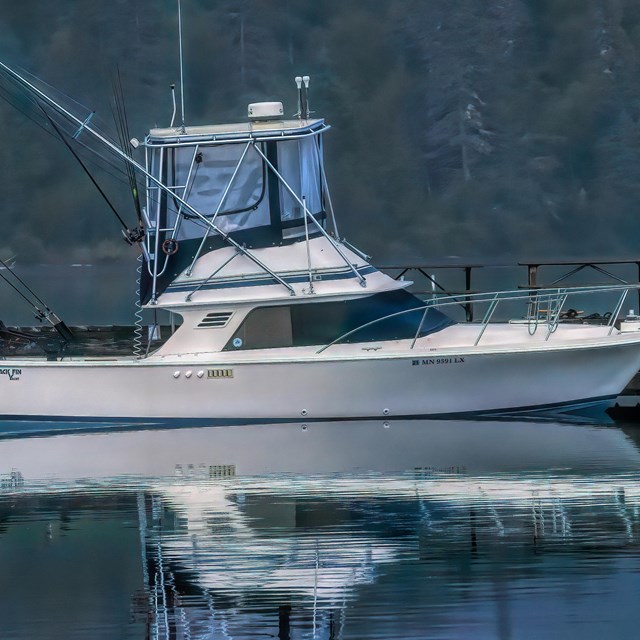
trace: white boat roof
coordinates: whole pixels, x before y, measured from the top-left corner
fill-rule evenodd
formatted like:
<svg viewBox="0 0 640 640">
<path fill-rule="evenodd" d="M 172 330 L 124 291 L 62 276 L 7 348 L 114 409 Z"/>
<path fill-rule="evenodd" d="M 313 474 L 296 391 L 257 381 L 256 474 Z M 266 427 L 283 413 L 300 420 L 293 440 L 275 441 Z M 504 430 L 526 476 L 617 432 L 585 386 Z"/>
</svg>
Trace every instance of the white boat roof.
<svg viewBox="0 0 640 640">
<path fill-rule="evenodd" d="M 288 120 L 248 121 L 239 123 L 193 126 L 185 127 L 183 132 L 182 127 L 158 128 L 151 129 L 148 136 L 148 142 L 155 143 L 182 142 L 200 139 L 232 139 L 237 138 L 244 139 L 248 137 L 263 137 L 311 134 L 319 130 L 323 130 L 328 128 L 323 119 L 292 119 Z"/>
</svg>

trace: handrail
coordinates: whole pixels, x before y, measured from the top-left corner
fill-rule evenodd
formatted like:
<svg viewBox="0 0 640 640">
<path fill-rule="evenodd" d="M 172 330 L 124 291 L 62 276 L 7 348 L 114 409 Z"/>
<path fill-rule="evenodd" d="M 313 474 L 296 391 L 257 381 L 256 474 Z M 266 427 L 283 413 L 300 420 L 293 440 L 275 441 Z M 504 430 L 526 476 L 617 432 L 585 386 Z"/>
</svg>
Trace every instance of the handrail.
<svg viewBox="0 0 640 640">
<path fill-rule="evenodd" d="M 292 140 L 315 136 L 322 134 L 331 129 L 331 125 L 323 123 L 321 127 L 306 132 L 292 133 L 275 133 L 267 135 L 261 135 L 257 132 L 248 133 L 242 137 L 237 137 L 243 134 L 235 134 L 231 133 L 227 134 L 188 134 L 178 134 L 161 139 L 159 136 L 154 137 L 151 133 L 147 134 L 144 143 L 145 146 L 151 148 L 170 148 L 184 146 L 192 146 L 194 142 L 205 146 L 237 144 L 259 141 L 257 142 L 288 140 Z"/>
<path fill-rule="evenodd" d="M 498 293 L 496 293 L 490 303 L 482 323 L 482 327 L 480 332 L 473 346 L 477 346 L 481 339 L 495 311 L 499 304 Z"/>
<path fill-rule="evenodd" d="M 211 223 L 214 224 L 225 202 L 229 192 L 236 178 L 248 151 L 251 143 L 247 143 L 243 150 L 234 170 L 223 192 L 217 207 L 211 219 Z M 186 276 L 191 277 L 195 265 L 203 249 L 211 231 L 211 227 L 207 227 L 200 244 L 189 266 L 186 271 Z M 181 207 L 178 212 L 178 215 L 181 211 Z M 195 149 L 199 148 L 198 144 Z"/>
<path fill-rule="evenodd" d="M 551 310 L 551 308 L 547 314 L 547 334 L 544 341 L 547 341 L 557 328 L 560 320 L 561 313 L 568 296 L 564 289 L 560 289 L 557 294 L 557 298 L 552 301 L 549 295 L 550 303 L 555 304 L 555 308 Z"/>
<path fill-rule="evenodd" d="M 345 263 L 358 279 L 361 286 L 366 287 L 366 279 L 350 261 L 333 238 L 327 232 L 313 215 L 307 210 L 306 206 L 301 199 L 295 192 L 264 153 L 254 144 L 253 148 L 262 158 L 265 163 L 280 182 L 290 194 L 295 201 L 302 207 L 307 217 L 316 227 L 342 259 Z"/>
<path fill-rule="evenodd" d="M 532 297 L 540 298 L 545 295 L 550 302 L 554 296 L 558 304 L 553 311 L 553 318 L 547 317 L 548 332 L 545 342 L 555 330 L 559 321 L 562 310 L 567 299 L 574 296 L 621 292 L 621 295 L 607 324 L 610 328 L 608 336 L 612 333 L 615 321 L 621 310 L 627 295 L 630 290 L 640 291 L 640 284 L 633 285 L 605 285 L 576 287 L 572 288 L 513 290 L 501 292 L 488 292 L 470 295 L 474 303 L 488 303 L 490 307 L 480 325 L 480 332 L 474 344 L 475 347 L 479 342 L 494 314 L 496 308 L 501 302 L 530 301 Z M 429 309 L 456 306 L 460 303 L 449 298 L 443 301 L 437 298 L 433 298 L 420 306 L 392 313 L 363 324 L 343 334 L 331 342 L 321 347 L 315 354 L 320 354 L 332 346 L 341 342 L 352 335 L 366 328 L 395 317 L 422 311 L 424 315 L 411 345 L 412 350 L 417 340 L 425 318 Z"/>
<path fill-rule="evenodd" d="M 623 292 L 615 309 L 614 313 L 612 313 L 611 320 L 609 326 L 609 330 L 608 335 L 611 335 L 615 319 L 621 310 L 629 290 L 627 287 Z"/>
</svg>

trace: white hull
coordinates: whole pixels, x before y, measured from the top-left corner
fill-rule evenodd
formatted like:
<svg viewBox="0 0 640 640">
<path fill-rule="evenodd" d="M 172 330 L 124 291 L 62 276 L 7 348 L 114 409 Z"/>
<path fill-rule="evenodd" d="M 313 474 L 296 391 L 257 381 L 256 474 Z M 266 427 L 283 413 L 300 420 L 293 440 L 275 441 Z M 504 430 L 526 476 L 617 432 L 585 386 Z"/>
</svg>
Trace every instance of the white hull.
<svg viewBox="0 0 640 640">
<path fill-rule="evenodd" d="M 0 378 L 0 414 L 5 418 L 144 421 L 195 420 L 202 424 L 262 421 L 457 415 L 525 411 L 609 401 L 618 395 L 638 369 L 640 361 L 640 337 L 636 335 L 613 335 L 572 344 L 509 345 L 509 349 L 469 347 L 427 354 L 422 348 L 402 353 L 363 352 L 359 345 L 345 345 L 330 356 L 331 349 L 319 355 L 310 349 L 298 354 L 276 352 L 256 354 L 219 353 L 201 357 L 162 357 L 137 360 L 43 362 L 31 360 L 13 361 Z"/>
</svg>

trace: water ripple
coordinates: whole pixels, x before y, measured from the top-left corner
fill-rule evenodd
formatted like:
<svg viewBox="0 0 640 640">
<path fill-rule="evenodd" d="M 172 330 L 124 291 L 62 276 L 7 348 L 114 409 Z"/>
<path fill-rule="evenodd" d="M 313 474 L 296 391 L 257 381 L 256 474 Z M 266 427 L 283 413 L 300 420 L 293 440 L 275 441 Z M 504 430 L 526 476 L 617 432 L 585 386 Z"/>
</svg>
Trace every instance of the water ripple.
<svg viewBox="0 0 640 640">
<path fill-rule="evenodd" d="M 21 640 L 40 638 L 327 638 L 445 638 L 634 637 L 640 617 L 634 602 L 640 568 L 640 433 L 635 427 L 521 422 L 403 421 L 373 422 L 192 428 L 0 439 L 0 637 Z"/>
</svg>

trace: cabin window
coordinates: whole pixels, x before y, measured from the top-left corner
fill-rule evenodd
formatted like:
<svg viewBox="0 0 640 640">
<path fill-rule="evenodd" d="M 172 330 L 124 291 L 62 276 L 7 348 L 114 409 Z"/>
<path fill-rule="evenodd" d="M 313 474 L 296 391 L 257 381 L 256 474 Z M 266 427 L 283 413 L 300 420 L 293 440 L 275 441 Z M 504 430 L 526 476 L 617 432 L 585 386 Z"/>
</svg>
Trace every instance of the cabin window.
<svg viewBox="0 0 640 640">
<path fill-rule="evenodd" d="M 225 347 L 228 350 L 324 345 L 365 324 L 394 313 L 425 306 L 421 300 L 404 290 L 398 290 L 346 301 L 298 304 L 276 307 L 263 307 L 251 311 L 243 323 Z M 389 318 L 357 331 L 343 342 L 369 342 L 387 340 L 409 339 L 415 337 L 424 313 L 417 311 Z M 419 337 L 439 331 L 456 323 L 437 309 L 430 308 L 420 330 Z"/>
<path fill-rule="evenodd" d="M 233 336 L 226 348 L 227 350 L 250 349 L 259 349 L 292 346 L 292 338 L 291 317 L 288 307 L 263 307 L 250 312 L 245 320 Z"/>
</svg>

